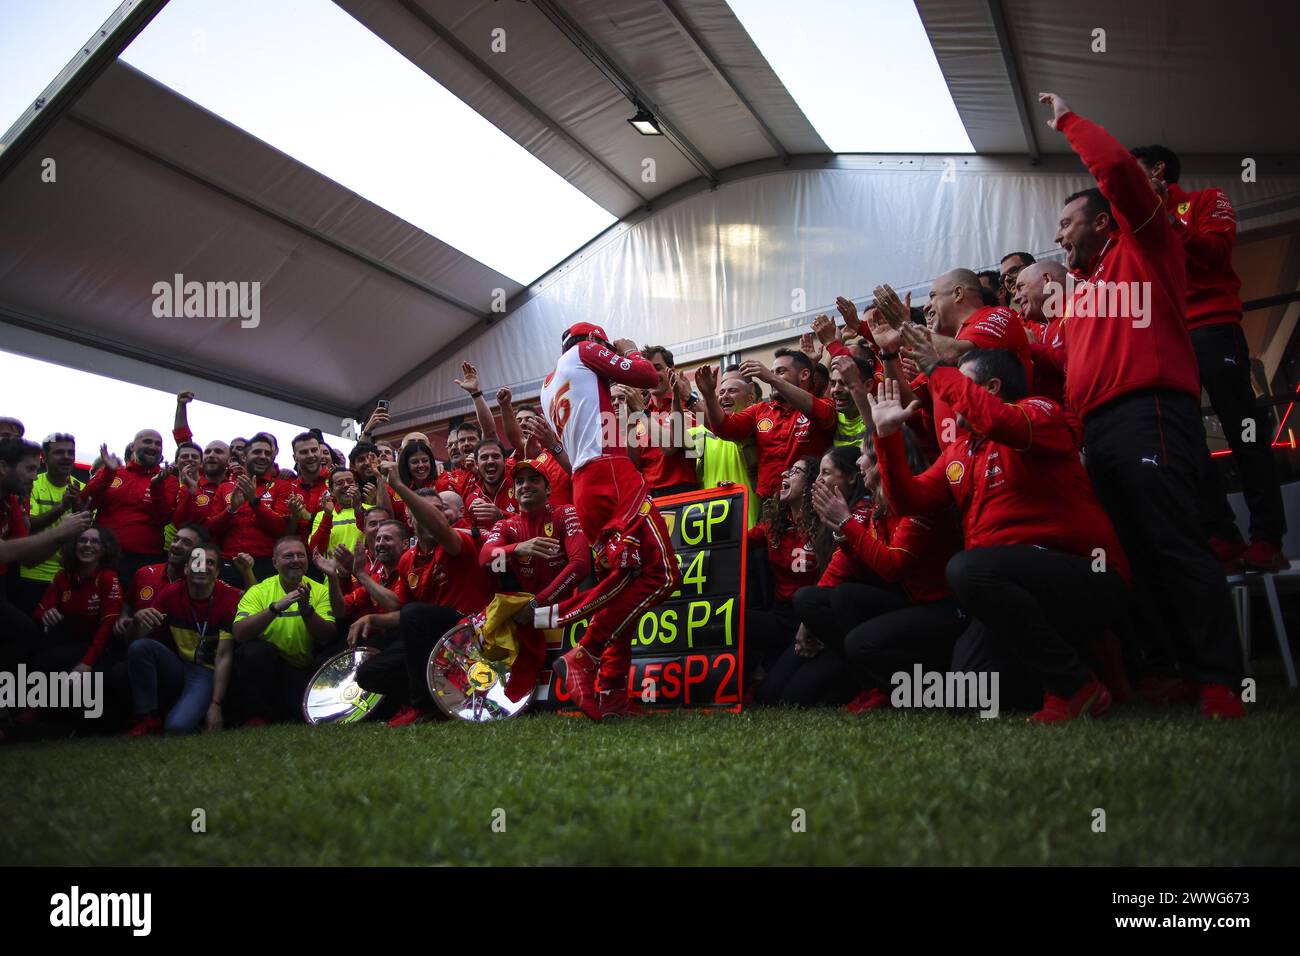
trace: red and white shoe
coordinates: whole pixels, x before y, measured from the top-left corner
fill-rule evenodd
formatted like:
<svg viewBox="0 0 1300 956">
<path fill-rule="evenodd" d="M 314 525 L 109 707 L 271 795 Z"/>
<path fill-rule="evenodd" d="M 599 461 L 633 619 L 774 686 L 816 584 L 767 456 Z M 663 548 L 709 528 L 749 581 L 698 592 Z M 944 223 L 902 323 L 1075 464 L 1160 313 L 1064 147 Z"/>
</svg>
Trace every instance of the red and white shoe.
<svg viewBox="0 0 1300 956">
<path fill-rule="evenodd" d="M 1048 693 L 1044 695 L 1044 704 L 1042 709 L 1027 719 L 1032 722 L 1051 724 L 1073 720 L 1083 716 L 1100 717 L 1108 711 L 1112 702 L 1110 693 L 1100 681 L 1092 678 L 1068 699 Z"/>
<path fill-rule="evenodd" d="M 882 689 L 873 687 L 860 693 L 844 708 L 846 712 L 855 714 L 868 712 L 890 706 L 890 698 Z"/>
<path fill-rule="evenodd" d="M 1213 683 L 1207 683 L 1200 686 L 1199 699 L 1199 709 L 1201 714 L 1211 719 L 1239 719 L 1247 716 L 1241 696 L 1225 685 Z"/>
<path fill-rule="evenodd" d="M 628 694 L 626 687 L 598 693 L 600 720 L 615 718 L 641 717 L 647 715 L 640 702 Z"/>
<path fill-rule="evenodd" d="M 163 721 L 157 714 L 137 717 L 130 728 L 123 733 L 123 737 L 140 737 L 157 734 L 163 731 Z"/>
<path fill-rule="evenodd" d="M 579 645 L 575 647 L 554 662 L 553 669 L 563 681 L 573 704 L 592 720 L 598 721 L 602 719 L 601 707 L 595 687 L 595 681 L 599 666 L 599 661 Z"/>
<path fill-rule="evenodd" d="M 430 716 L 431 711 L 427 708 L 408 705 L 402 708 L 395 716 L 388 721 L 387 726 L 392 727 L 402 727 L 421 722 Z"/>
<path fill-rule="evenodd" d="M 1285 570 L 1290 567 L 1290 562 L 1282 552 L 1279 546 L 1273 542 L 1256 538 L 1242 553 L 1240 557 L 1240 564 L 1244 571 L 1271 572 Z"/>
</svg>

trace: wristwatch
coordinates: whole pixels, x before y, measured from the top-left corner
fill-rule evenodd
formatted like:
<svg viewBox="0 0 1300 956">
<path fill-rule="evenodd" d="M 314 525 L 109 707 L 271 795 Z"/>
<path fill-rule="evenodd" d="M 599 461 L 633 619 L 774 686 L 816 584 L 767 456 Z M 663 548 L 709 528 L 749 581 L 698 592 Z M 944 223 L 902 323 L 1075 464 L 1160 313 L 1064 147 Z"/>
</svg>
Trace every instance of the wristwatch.
<svg viewBox="0 0 1300 956">
<path fill-rule="evenodd" d="M 697 393 L 692 392 L 684 404 L 687 408 L 694 409 L 701 399 Z"/>
<path fill-rule="evenodd" d="M 564 447 L 561 443 L 557 442 L 551 449 L 552 453 L 556 455 L 564 454 Z"/>
</svg>

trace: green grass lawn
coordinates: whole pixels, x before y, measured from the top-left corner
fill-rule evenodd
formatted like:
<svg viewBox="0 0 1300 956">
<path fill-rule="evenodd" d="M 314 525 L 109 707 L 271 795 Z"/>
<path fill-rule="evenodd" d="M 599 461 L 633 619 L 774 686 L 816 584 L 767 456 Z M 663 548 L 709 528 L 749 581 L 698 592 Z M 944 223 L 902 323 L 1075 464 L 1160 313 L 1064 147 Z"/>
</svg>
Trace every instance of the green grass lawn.
<svg viewBox="0 0 1300 956">
<path fill-rule="evenodd" d="M 670 714 L 605 726 L 554 714 L 525 717 L 498 725 L 426 724 L 393 731 L 381 725 L 317 728 L 286 726 L 177 739 L 92 739 L 6 746 L 0 753 L 5 792 L 0 808 L 0 864 L 743 864 L 1295 864 L 1300 858 L 1299 698 L 1270 687 L 1245 722 L 1207 722 L 1191 713 L 1123 707 L 1097 723 L 1035 727 L 1012 715 L 992 722 L 921 711 L 853 716 L 831 711 L 758 710 L 744 714 Z M 191 832 L 192 809 L 206 809 L 207 833 Z M 1093 832 L 1093 808 L 1106 811 L 1106 833 Z M 806 812 L 806 832 L 792 832 L 795 808 Z M 496 808 L 504 809 L 504 833 L 491 829 Z"/>
</svg>

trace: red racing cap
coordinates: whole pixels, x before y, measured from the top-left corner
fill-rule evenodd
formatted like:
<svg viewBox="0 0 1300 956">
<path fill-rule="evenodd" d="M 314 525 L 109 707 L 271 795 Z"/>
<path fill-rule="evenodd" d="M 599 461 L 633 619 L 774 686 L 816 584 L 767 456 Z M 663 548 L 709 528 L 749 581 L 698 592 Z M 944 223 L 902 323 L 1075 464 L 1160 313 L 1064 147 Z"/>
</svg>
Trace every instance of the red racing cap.
<svg viewBox="0 0 1300 956">
<path fill-rule="evenodd" d="M 562 343 L 566 342 L 575 337 L 585 335 L 594 335 L 606 342 L 610 340 L 602 327 L 588 322 L 579 322 L 571 326 L 562 333 Z"/>
</svg>

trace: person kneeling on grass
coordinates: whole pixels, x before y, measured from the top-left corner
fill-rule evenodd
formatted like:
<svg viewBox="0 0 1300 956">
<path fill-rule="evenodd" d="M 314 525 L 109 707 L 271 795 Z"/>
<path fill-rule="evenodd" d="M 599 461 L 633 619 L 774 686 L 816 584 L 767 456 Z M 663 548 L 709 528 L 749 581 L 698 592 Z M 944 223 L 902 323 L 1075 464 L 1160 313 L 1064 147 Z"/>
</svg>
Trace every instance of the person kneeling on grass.
<svg viewBox="0 0 1300 956">
<path fill-rule="evenodd" d="M 127 664 L 136 719 L 124 736 L 135 737 L 161 732 L 185 733 L 195 730 L 206 715 L 206 729 L 219 730 L 223 725 L 222 707 L 231 676 L 234 645 L 231 631 L 242 593 L 219 580 L 221 549 L 210 541 L 193 550 L 183 569 L 184 579 L 168 584 L 150 606 L 142 609 L 132 618 Z M 160 697 L 174 701 L 163 720 Z"/>
<path fill-rule="evenodd" d="M 299 716 L 303 692 L 321 658 L 328 655 L 328 647 L 336 638 L 335 615 L 328 586 L 305 579 L 308 560 L 306 545 L 296 536 L 284 536 L 275 544 L 272 559 L 276 574 L 249 589 L 240 600 L 232 632 L 236 643 L 235 668 L 245 726 L 259 726 L 272 719 L 293 719 Z"/>
<path fill-rule="evenodd" d="M 961 432 L 926 472 L 914 476 L 908 466 L 899 429 L 920 406 L 916 401 L 903 408 L 896 382 L 883 382 L 871 404 L 882 485 L 887 500 L 901 514 L 929 514 L 957 505 L 962 517 L 967 550 L 954 556 L 947 566 L 947 580 L 965 610 L 996 639 L 1010 644 L 1009 658 L 1042 686 L 1042 708 L 1029 719 L 1047 724 L 1107 712 L 1112 696 L 1083 660 L 1080 649 L 1121 617 L 1127 596 L 1128 565 L 1111 523 L 1098 502 L 1079 459 L 1080 424 L 1069 412 L 1047 398 L 1028 397 L 1021 362 L 1006 349 L 975 349 L 961 355 L 958 368 L 942 366 L 926 335 L 909 350 L 928 377 L 936 396 L 956 411 Z"/>
</svg>

